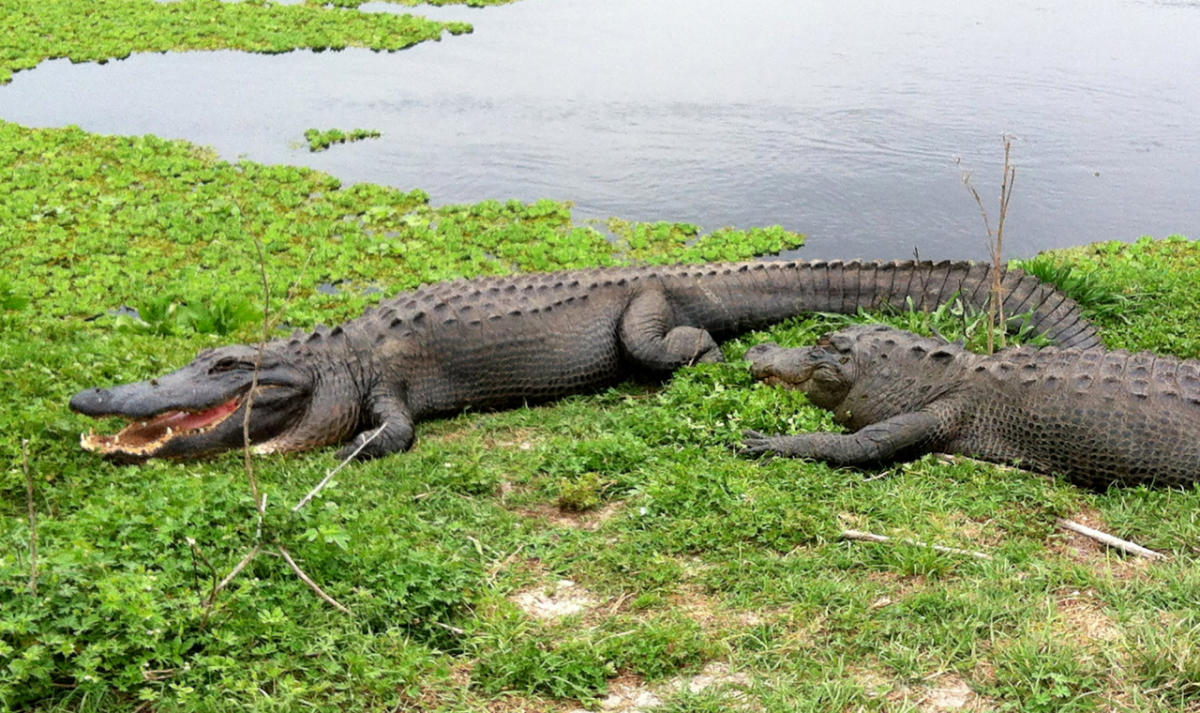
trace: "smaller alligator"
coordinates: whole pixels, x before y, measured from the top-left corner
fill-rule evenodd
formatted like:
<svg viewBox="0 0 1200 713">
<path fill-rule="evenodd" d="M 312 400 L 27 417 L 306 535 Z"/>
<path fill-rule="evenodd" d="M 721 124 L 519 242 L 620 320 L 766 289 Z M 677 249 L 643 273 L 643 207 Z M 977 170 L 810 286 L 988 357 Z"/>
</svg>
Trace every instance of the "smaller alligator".
<svg viewBox="0 0 1200 713">
<path fill-rule="evenodd" d="M 756 379 L 803 390 L 813 404 L 831 411 L 851 432 L 768 436 L 749 430 L 742 453 L 749 455 L 775 454 L 819 460 L 838 466 L 866 466 L 913 458 L 929 452 L 948 452 L 1064 477 L 1081 486 L 1101 489 L 1113 484 L 1189 486 L 1200 479 L 1200 361 L 1104 349 L 1010 348 L 989 356 L 974 354 L 957 345 L 881 325 L 864 325 L 826 334 L 814 347 L 786 349 L 770 343 L 751 348 L 746 355 Z"/>
<path fill-rule="evenodd" d="M 148 381 L 78 392 L 69 403 L 73 410 L 93 417 L 118 416 L 134 422 L 116 435 L 84 435 L 81 446 L 119 461 L 138 462 L 152 457 L 193 458 L 242 447 L 245 431 L 258 452 L 293 451 L 349 442 L 341 454 L 369 458 L 407 450 L 414 441 L 416 421 L 463 410 L 504 408 L 591 391 L 643 373 L 660 377 L 683 365 L 723 359 L 716 340 L 807 312 L 853 312 L 890 305 L 930 310 L 956 297 L 977 308 L 987 304 L 992 272 L 990 265 L 960 262 L 761 261 L 723 264 L 612 268 L 480 278 L 436 284 L 398 295 L 342 326 L 269 342 L 261 350 L 243 345 L 204 351 L 180 370 Z M 1026 316 L 1035 331 L 1063 345 L 1098 345 L 1098 337 L 1073 300 L 1019 270 L 1003 271 L 1004 314 Z"/>
</svg>

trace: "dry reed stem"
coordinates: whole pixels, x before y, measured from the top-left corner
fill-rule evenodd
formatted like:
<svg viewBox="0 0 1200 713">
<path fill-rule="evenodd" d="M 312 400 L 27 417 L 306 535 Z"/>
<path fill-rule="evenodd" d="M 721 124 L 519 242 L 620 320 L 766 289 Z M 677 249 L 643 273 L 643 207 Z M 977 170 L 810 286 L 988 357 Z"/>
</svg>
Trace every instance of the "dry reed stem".
<svg viewBox="0 0 1200 713">
<path fill-rule="evenodd" d="M 236 578 L 240 573 L 259 553 L 261 549 L 261 544 L 256 544 L 230 572 L 214 588 L 211 596 L 208 602 L 206 602 L 206 607 L 211 608 L 215 603 L 216 596 Z"/>
<path fill-rule="evenodd" d="M 26 483 L 26 491 L 29 525 L 30 523 L 30 549 L 31 569 L 29 587 L 31 594 L 36 596 L 37 592 L 38 570 L 38 556 L 37 552 L 38 542 L 36 509 L 34 497 L 34 486 L 29 464 L 28 439 L 22 439 L 21 443 L 24 474 Z"/>
<path fill-rule="evenodd" d="M 250 485 L 253 499 L 261 515 L 265 506 L 265 500 L 260 500 L 258 484 L 253 470 L 250 437 L 250 419 L 262 361 L 263 350 L 269 340 L 270 326 L 270 288 L 265 263 L 265 253 L 261 238 L 255 234 L 255 241 L 264 295 L 264 309 L 262 338 L 257 347 L 254 367 L 250 387 L 247 393 L 243 421 L 243 446 L 244 466 Z"/>
<path fill-rule="evenodd" d="M 211 601 L 215 595 L 215 592 L 218 581 L 216 569 L 202 551 L 194 538 L 189 536 L 184 538 L 191 549 L 194 556 L 200 560 L 208 569 L 210 573 L 212 582 L 209 595 L 204 601 Z"/>
<path fill-rule="evenodd" d="M 1166 560 L 1170 558 L 1166 555 L 1149 549 L 1107 533 L 1068 519 L 1058 518 L 1056 524 L 1064 528 L 1090 538 L 1126 553 L 1154 560 Z"/>
<path fill-rule="evenodd" d="M 995 352 L 995 333 L 997 325 L 1001 326 L 1000 335 L 1000 346 L 1004 346 L 1005 338 L 1002 277 L 1004 228 L 1015 179 L 1016 171 L 1011 162 L 1012 136 L 1003 135 L 1005 154 L 1000 200 L 1000 210 L 997 228 L 994 232 L 982 198 L 971 182 L 971 172 L 963 170 L 962 181 L 975 201 L 981 213 L 988 238 L 988 246 L 992 264 L 992 283 L 989 299 L 989 321 L 987 329 L 987 349 L 989 354 Z"/>
<path fill-rule="evenodd" d="M 887 536 L 856 530 L 845 530 L 839 534 L 843 539 L 880 543 L 885 544 L 896 541 L 911 545 L 932 549 L 939 552 L 954 554 L 965 555 L 984 560 L 993 560 L 992 556 L 986 553 L 926 543 L 906 538 L 895 539 Z"/>
<path fill-rule="evenodd" d="M 361 450 L 379 435 L 388 425 L 388 420 L 383 423 L 351 453 L 335 467 L 327 472 L 324 478 L 305 496 L 292 508 L 292 512 L 297 512 L 317 495 L 328 483 L 332 478 L 358 455 Z"/>
<path fill-rule="evenodd" d="M 299 578 L 319 596 L 324 600 L 345 614 L 352 615 L 352 611 L 343 605 L 319 587 L 299 566 L 293 559 L 288 551 L 283 545 L 276 544 L 278 551 Z"/>
</svg>

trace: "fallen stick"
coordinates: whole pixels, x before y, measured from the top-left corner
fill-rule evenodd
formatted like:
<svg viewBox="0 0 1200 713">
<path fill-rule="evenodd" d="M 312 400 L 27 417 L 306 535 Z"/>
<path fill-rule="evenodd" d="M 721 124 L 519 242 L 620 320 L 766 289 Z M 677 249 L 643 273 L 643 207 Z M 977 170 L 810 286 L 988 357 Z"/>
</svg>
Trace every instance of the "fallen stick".
<svg viewBox="0 0 1200 713">
<path fill-rule="evenodd" d="M 1167 555 L 1154 551 L 1131 542 L 1071 520 L 1060 518 L 1055 523 L 1059 526 L 1090 538 L 1126 553 L 1151 559 L 1160 560 L 1169 559 Z"/>
<path fill-rule="evenodd" d="M 38 569 L 38 543 L 36 510 L 34 494 L 34 485 L 29 464 L 28 439 L 23 439 L 21 443 L 24 473 L 26 484 L 26 491 L 29 523 L 30 529 L 30 555 L 31 571 L 29 584 L 30 594 L 37 596 Z"/>
<path fill-rule="evenodd" d="M 287 549 L 281 545 L 276 545 L 278 551 L 294 572 L 303 582 L 319 596 L 328 603 L 345 614 L 352 615 L 351 610 L 339 602 L 319 587 L 298 565 L 291 556 Z"/>
<path fill-rule="evenodd" d="M 911 545 L 928 548 L 944 553 L 965 555 L 984 560 L 993 560 L 992 556 L 985 553 L 921 542 L 906 538 L 902 538 L 896 541 Z M 879 543 L 891 543 L 895 538 L 856 530 L 845 530 L 839 534 L 844 539 L 874 542 Z"/>
<path fill-rule="evenodd" d="M 315 497 L 328 483 L 333 477 L 357 456 L 362 449 L 382 433 L 382 432 L 388 425 L 388 421 L 385 420 L 383 424 L 376 429 L 372 434 L 356 447 L 354 451 L 335 467 L 327 472 L 324 478 L 292 508 L 292 512 L 297 512 Z"/>
<path fill-rule="evenodd" d="M 213 589 L 209 599 L 205 604 L 206 608 L 214 605 L 216 595 L 218 594 L 235 579 L 238 575 L 260 552 L 260 545 L 256 544 L 230 572 L 227 576 L 218 583 Z"/>
</svg>

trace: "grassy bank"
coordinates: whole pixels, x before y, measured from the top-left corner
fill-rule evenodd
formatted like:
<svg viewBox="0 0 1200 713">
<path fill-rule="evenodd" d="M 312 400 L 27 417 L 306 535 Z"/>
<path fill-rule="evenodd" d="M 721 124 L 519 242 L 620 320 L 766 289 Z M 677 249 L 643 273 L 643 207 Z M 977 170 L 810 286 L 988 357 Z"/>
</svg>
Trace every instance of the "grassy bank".
<svg viewBox="0 0 1200 713">
<path fill-rule="evenodd" d="M 368 185 L 345 187 L 329 176 L 300 168 L 227 163 L 184 143 L 2 125 L 0 129 L 0 247 L 11 265 L 0 282 L 0 464 L 0 702 L 17 709 L 134 711 L 405 710 L 565 710 L 611 697 L 656 696 L 667 710 L 723 710 L 738 703 L 768 710 L 919 710 L 937 695 L 1020 710 L 1180 710 L 1200 698 L 1196 492 L 1127 489 L 1091 494 L 1055 480 L 973 464 L 922 459 L 881 478 L 799 462 L 747 462 L 730 451 L 743 428 L 790 432 L 828 426 L 827 417 L 795 395 L 752 384 L 738 356 L 763 333 L 726 346 L 731 363 L 687 369 L 660 389 L 629 385 L 549 406 L 424 423 L 414 452 L 345 469 L 309 508 L 289 511 L 333 463 L 329 451 L 256 459 L 255 471 L 270 504 L 260 525 L 239 454 L 198 463 L 116 467 L 79 450 L 78 433 L 93 425 L 64 408 L 69 395 L 83 387 L 142 378 L 187 361 L 201 347 L 256 338 L 262 302 L 255 239 L 261 240 L 272 290 L 270 308 L 290 327 L 352 318 L 383 293 L 462 275 L 647 261 L 728 259 L 796 247 L 801 237 L 776 228 L 698 236 L 692 225 L 613 223 L 618 242 L 571 221 L 568 206 L 550 201 L 432 207 L 427 196 Z M 1139 296 L 1136 302 L 1096 310 L 1111 345 L 1200 356 L 1196 290 L 1187 275 L 1200 267 L 1200 245 L 1177 239 L 1093 245 L 1043 258 L 1093 276 L 1075 289 Z M 1170 563 L 1152 565 L 1121 557 L 1053 527 L 1059 516 L 1074 517 L 1173 555 Z M 321 600 L 277 557 L 260 556 L 206 607 L 215 578 L 223 577 L 258 542 L 283 543 L 314 581 L 354 612 L 345 616 Z M 913 547 L 849 544 L 836 536 L 847 527 L 988 552 L 991 562 Z M 768 335 L 789 344 L 810 343 L 830 322 L 814 317 L 783 325 Z M 31 593 L 32 561 L 22 440 L 27 440 L 38 539 L 36 595 Z M 926 329 L 923 319 L 899 315 L 895 323 Z"/>
</svg>

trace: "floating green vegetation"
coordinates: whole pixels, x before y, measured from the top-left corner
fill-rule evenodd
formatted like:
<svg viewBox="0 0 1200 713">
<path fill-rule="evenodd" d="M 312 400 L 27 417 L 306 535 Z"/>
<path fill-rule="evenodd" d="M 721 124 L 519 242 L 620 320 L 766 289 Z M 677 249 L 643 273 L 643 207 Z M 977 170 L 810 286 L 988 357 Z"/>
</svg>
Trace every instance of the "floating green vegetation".
<svg viewBox="0 0 1200 713">
<path fill-rule="evenodd" d="M 415 16 L 356 12 L 314 2 L 286 6 L 265 0 L 226 2 L 222 0 L 181 0 L 166 3 L 146 0 L 0 0 L 0 85 L 9 82 L 14 72 L 35 67 L 45 59 L 68 58 L 74 62 L 103 62 L 139 52 L 233 49 L 264 53 L 280 53 L 305 48 L 318 50 L 360 47 L 393 52 L 425 41 L 439 39 L 446 30 L 454 35 L 472 31 L 469 23 L 439 22 Z"/>
<path fill-rule="evenodd" d="M 465 5 L 469 7 L 482 7 L 509 4 L 517 0 L 381 0 L 379 1 L 400 5 L 414 7 L 422 5 L 440 6 L 457 5 Z M 306 3 L 314 5 L 326 5 L 343 8 L 356 8 L 373 0 L 305 0 Z"/>
<path fill-rule="evenodd" d="M 748 702 L 762 710 L 884 710 L 948 690 L 981 708 L 1093 711 L 1109 700 L 1129 701 L 1129 710 L 1183 710 L 1200 699 L 1200 568 L 1190 556 L 1200 535 L 1200 492 L 1122 489 L 1090 494 L 1056 480 L 979 464 L 920 459 L 881 478 L 795 461 L 748 462 L 732 453 L 743 429 L 792 432 L 830 428 L 829 416 L 790 392 L 755 383 L 739 361 L 686 368 L 660 388 L 632 384 L 546 406 L 423 423 L 413 452 L 346 468 L 305 509 L 291 510 L 333 463 L 327 451 L 255 459 L 256 478 L 270 505 L 259 519 L 239 453 L 200 462 L 115 466 L 80 450 L 77 435 L 92 424 L 64 406 L 77 389 L 160 374 L 210 345 L 255 339 L 263 303 L 258 251 L 264 254 L 272 314 L 299 328 L 354 317 L 382 294 L 452 277 L 647 261 L 729 259 L 797 247 L 802 237 L 776 228 L 709 233 L 681 223 L 613 223 L 607 235 L 572 223 L 569 204 L 548 200 L 433 207 L 427 194 L 366 184 L 349 186 L 311 169 L 227 162 L 182 141 L 88 134 L 76 128 L 35 130 L 0 121 L 0 250 L 8 260 L 0 288 L 0 710 L 140 711 L 556 710 L 591 704 L 614 690 L 613 679 L 666 700 L 665 710 L 725 710 Z M 1078 296 L 1139 295 L 1157 307 L 1101 316 L 1110 344 L 1200 354 L 1199 293 L 1189 271 L 1200 269 L 1200 244 L 1174 239 L 1094 245 L 1045 258 L 1090 276 Z M 1175 556 L 1171 563 L 1141 566 L 1053 528 L 1054 518 L 1082 513 L 1094 524 Z M 730 360 L 766 338 L 797 346 L 839 323 L 817 315 L 730 342 Z M 846 527 L 991 553 L 990 563 L 910 545 L 851 545 L 837 536 Z M 949 308 L 932 317 L 899 314 L 881 320 L 955 337 L 967 321 Z M 348 616 L 325 604 L 272 550 L 281 542 L 314 582 L 353 612 Z M 264 550 L 206 606 L 214 587 L 258 543 Z M 37 563 L 33 564 L 29 501 L 37 517 Z M 573 605 L 550 615 L 533 607 L 538 601 Z M 28 441 L 28 499 L 23 441 Z"/>
<path fill-rule="evenodd" d="M 324 131 L 314 128 L 310 128 L 304 134 L 309 146 L 310 153 L 325 150 L 335 143 L 342 143 L 359 141 L 364 139 L 381 137 L 382 133 L 376 130 L 355 129 L 348 132 L 336 129 L 332 129 Z"/>
</svg>

